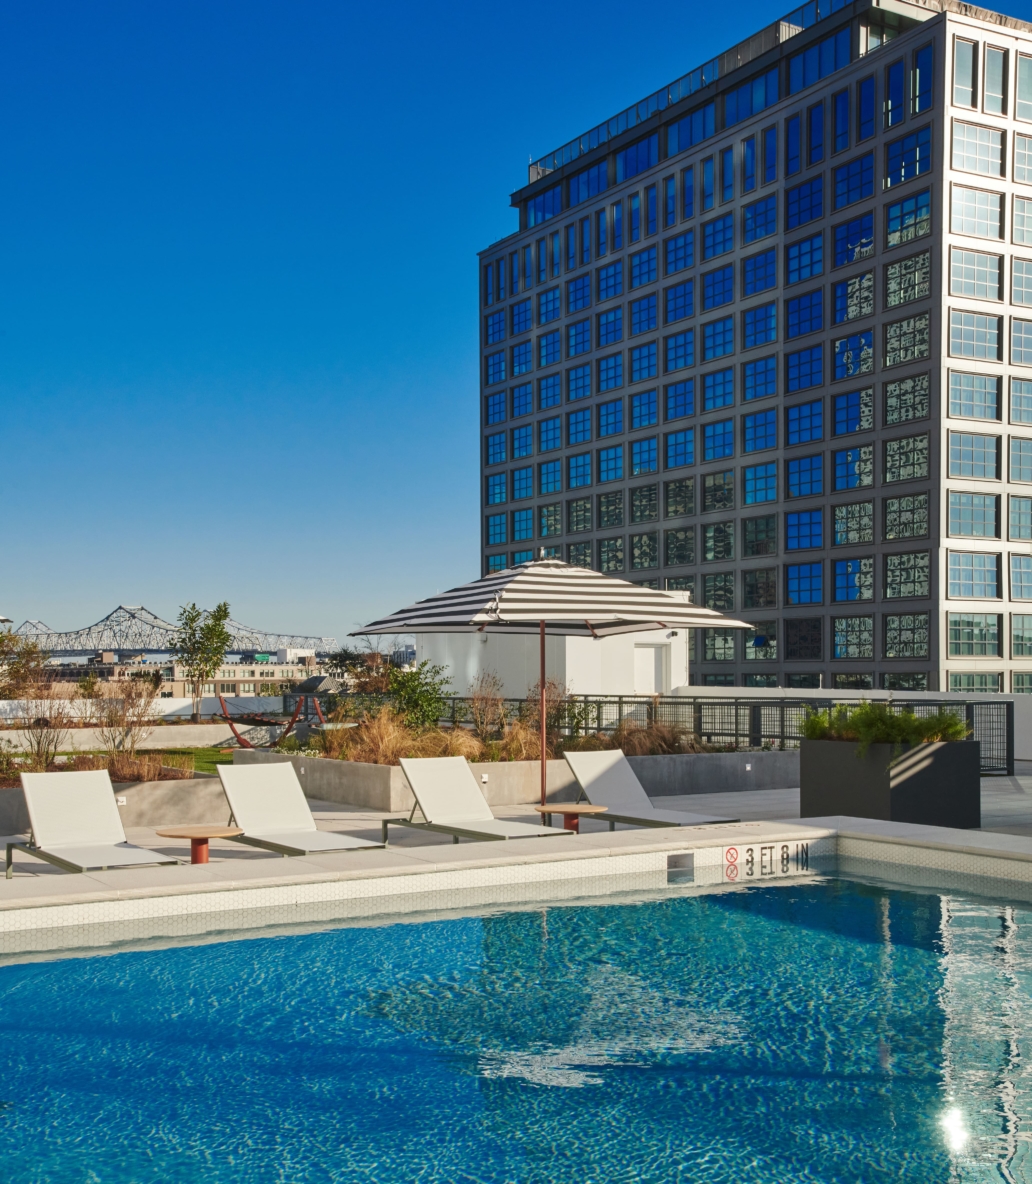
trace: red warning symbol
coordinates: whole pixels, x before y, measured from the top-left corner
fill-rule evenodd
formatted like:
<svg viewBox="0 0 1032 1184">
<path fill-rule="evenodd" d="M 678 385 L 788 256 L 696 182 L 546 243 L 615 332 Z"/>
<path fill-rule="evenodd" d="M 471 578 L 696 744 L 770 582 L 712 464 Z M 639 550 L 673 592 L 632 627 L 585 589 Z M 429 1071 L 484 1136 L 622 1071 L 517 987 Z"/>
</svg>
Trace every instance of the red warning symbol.
<svg viewBox="0 0 1032 1184">
<path fill-rule="evenodd" d="M 726 879 L 730 881 L 734 881 L 737 879 L 739 872 L 737 865 L 733 863 L 729 863 L 726 867 Z"/>
<path fill-rule="evenodd" d="M 725 858 L 726 862 L 730 864 L 736 863 L 738 858 L 737 848 L 731 847 L 726 849 Z"/>
</svg>

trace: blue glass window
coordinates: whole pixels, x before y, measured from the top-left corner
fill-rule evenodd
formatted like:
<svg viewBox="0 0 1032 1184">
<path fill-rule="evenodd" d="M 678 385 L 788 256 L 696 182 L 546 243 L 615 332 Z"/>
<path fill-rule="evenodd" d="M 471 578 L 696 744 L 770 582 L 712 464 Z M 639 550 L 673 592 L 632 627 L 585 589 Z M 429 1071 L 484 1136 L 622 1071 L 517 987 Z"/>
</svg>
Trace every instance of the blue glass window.
<svg viewBox="0 0 1032 1184">
<path fill-rule="evenodd" d="M 873 224 L 873 213 L 867 213 L 834 228 L 834 255 L 836 267 L 846 265 L 867 257 L 873 253 L 874 247 Z"/>
<path fill-rule="evenodd" d="M 485 418 L 488 425 L 506 421 L 506 396 L 504 392 L 499 392 L 486 397 L 485 405 L 486 409 Z"/>
<path fill-rule="evenodd" d="M 885 184 L 887 188 L 906 182 L 930 170 L 931 164 L 931 127 L 927 126 L 919 130 L 888 144 L 886 151 L 886 171 Z"/>
<path fill-rule="evenodd" d="M 527 203 L 527 227 L 531 228 L 559 214 L 562 209 L 562 186 L 558 185 L 529 199 Z"/>
<path fill-rule="evenodd" d="M 486 325 L 486 335 L 488 344 L 495 344 L 505 339 L 505 315 L 504 310 L 487 316 Z"/>
<path fill-rule="evenodd" d="M 672 420 L 689 416 L 694 414 L 694 379 L 688 380 L 671 385 L 666 388 L 666 420 Z"/>
<path fill-rule="evenodd" d="M 776 384 L 777 370 L 776 357 L 772 356 L 746 363 L 743 369 L 744 377 L 743 401 L 775 395 L 777 391 Z"/>
<path fill-rule="evenodd" d="M 530 424 L 512 430 L 512 459 L 517 460 L 533 454 L 533 428 Z"/>
<path fill-rule="evenodd" d="M 786 123 L 785 166 L 786 176 L 790 176 L 799 172 L 801 167 L 801 123 L 799 114 L 789 118 Z"/>
<path fill-rule="evenodd" d="M 788 605 L 819 604 L 823 603 L 822 576 L 822 563 L 794 564 L 786 566 L 786 601 Z"/>
<path fill-rule="evenodd" d="M 598 360 L 598 391 L 603 392 L 623 386 L 623 354 L 616 354 Z"/>
<path fill-rule="evenodd" d="M 851 51 L 850 27 L 846 26 L 789 58 L 789 94 L 794 94 L 849 64 Z M 836 9 L 828 8 L 829 13 Z"/>
<path fill-rule="evenodd" d="M 728 368 L 707 374 L 703 378 L 704 410 L 709 411 L 734 404 L 734 372 L 732 368 Z"/>
<path fill-rule="evenodd" d="M 773 194 L 768 197 L 745 206 L 743 211 L 744 225 L 744 240 L 746 244 L 775 233 L 777 229 L 777 196 Z"/>
<path fill-rule="evenodd" d="M 648 439 L 631 441 L 631 467 L 632 475 L 640 475 L 655 472 L 657 468 L 657 439 L 653 437 Z"/>
<path fill-rule="evenodd" d="M 858 446 L 853 448 L 836 452 L 833 455 L 835 474 L 835 490 L 845 490 L 872 485 L 871 461 L 870 457 L 871 451 L 870 445 L 865 449 Z M 867 457 L 863 456 L 866 451 Z"/>
<path fill-rule="evenodd" d="M 743 484 L 745 504 L 748 505 L 773 502 L 777 500 L 776 462 L 771 462 L 766 464 L 748 467 L 743 470 Z"/>
<path fill-rule="evenodd" d="M 600 348 L 621 341 L 623 337 L 623 310 L 621 306 L 598 315 L 598 343 Z"/>
<path fill-rule="evenodd" d="M 539 452 L 544 452 L 560 448 L 562 444 L 561 433 L 561 420 L 559 416 L 539 421 Z"/>
<path fill-rule="evenodd" d="M 631 334 L 635 335 L 655 329 L 657 324 L 657 298 L 654 293 L 644 298 L 631 302 Z"/>
<path fill-rule="evenodd" d="M 858 201 L 872 196 L 874 188 L 874 153 L 868 153 L 834 169 L 835 195 L 834 205 L 836 210 Z"/>
<path fill-rule="evenodd" d="M 490 546 L 507 543 L 507 529 L 506 514 L 502 513 L 488 516 L 487 521 L 487 543 Z"/>
<path fill-rule="evenodd" d="M 598 300 L 603 301 L 619 295 L 623 293 L 622 260 L 598 269 Z"/>
<path fill-rule="evenodd" d="M 732 264 L 714 271 L 703 275 L 703 308 L 707 310 L 734 301 L 734 269 Z"/>
<path fill-rule="evenodd" d="M 531 549 L 515 551 L 512 556 L 512 566 L 517 566 L 524 563 L 528 563 L 532 561 L 534 557 L 534 553 Z"/>
<path fill-rule="evenodd" d="M 801 497 L 823 494 L 823 455 L 819 455 L 790 459 L 787 464 L 788 497 Z"/>
<path fill-rule="evenodd" d="M 605 483 L 623 478 L 623 445 L 619 445 L 599 450 L 599 483 Z"/>
<path fill-rule="evenodd" d="M 521 500 L 533 496 L 533 466 L 512 470 L 512 500 Z"/>
<path fill-rule="evenodd" d="M 817 235 L 788 245 L 786 252 L 786 281 L 791 284 L 821 275 L 823 271 L 823 234 Z"/>
<path fill-rule="evenodd" d="M 556 287 L 539 294 L 538 299 L 538 307 L 539 323 L 544 324 L 556 319 L 561 315 L 560 289 Z"/>
<path fill-rule="evenodd" d="M 725 93 L 725 121 L 724 126 L 728 128 L 758 113 L 777 102 L 778 96 L 779 71 L 776 66 Z"/>
<path fill-rule="evenodd" d="M 486 357 L 486 380 L 489 385 L 506 380 L 505 353 L 500 351 Z"/>
<path fill-rule="evenodd" d="M 512 376 L 515 377 L 531 370 L 533 365 L 532 350 L 532 343 L 528 341 L 512 347 Z"/>
<path fill-rule="evenodd" d="M 865 559 L 836 560 L 834 575 L 835 580 L 834 597 L 835 602 L 847 602 L 871 599 L 870 580 L 870 571 L 864 571 Z M 871 561 L 867 559 L 866 564 L 869 570 Z"/>
<path fill-rule="evenodd" d="M 539 379 L 538 390 L 538 400 L 539 410 L 544 410 L 561 404 L 561 377 L 558 373 Z"/>
<path fill-rule="evenodd" d="M 786 410 L 787 445 L 796 445 L 821 440 L 823 436 L 823 404 L 820 399 L 811 402 L 790 406 Z"/>
<path fill-rule="evenodd" d="M 514 337 L 530 330 L 532 326 L 532 308 L 530 298 L 514 304 L 511 308 L 511 332 Z"/>
<path fill-rule="evenodd" d="M 681 284 L 666 290 L 666 322 L 670 323 L 694 315 L 693 280 L 689 279 Z"/>
<path fill-rule="evenodd" d="M 704 250 L 703 255 L 704 259 L 712 258 L 734 249 L 734 218 L 731 213 L 703 224 Z"/>
<path fill-rule="evenodd" d="M 870 392 L 855 391 L 835 396 L 834 403 L 834 435 L 841 435 L 872 428 L 873 424 L 870 401 Z M 865 402 L 864 394 L 868 395 Z"/>
<path fill-rule="evenodd" d="M 591 485 L 591 453 L 584 453 L 568 457 L 568 476 L 567 489 L 573 489 Z"/>
<path fill-rule="evenodd" d="M 655 377 L 657 373 L 657 343 L 653 342 L 631 349 L 631 381 L 636 382 Z"/>
<path fill-rule="evenodd" d="M 743 314 L 744 348 L 748 349 L 762 344 L 775 341 L 777 336 L 776 317 L 776 301 L 747 310 Z"/>
<path fill-rule="evenodd" d="M 715 104 L 710 101 L 685 116 L 675 123 L 668 125 L 668 156 L 673 156 L 713 135 L 715 126 Z"/>
<path fill-rule="evenodd" d="M 561 491 L 561 460 L 556 460 L 539 464 L 539 494 L 547 494 Z"/>
<path fill-rule="evenodd" d="M 732 315 L 703 325 L 703 359 L 708 361 L 734 352 L 734 319 Z"/>
<path fill-rule="evenodd" d="M 787 389 L 788 393 L 821 385 L 823 381 L 822 346 L 816 346 L 808 349 L 786 354 L 786 369 Z"/>
<path fill-rule="evenodd" d="M 823 217 L 823 176 L 818 176 L 813 179 L 786 191 L 786 229 L 790 230 L 814 220 Z"/>
<path fill-rule="evenodd" d="M 599 428 L 598 436 L 603 437 L 623 432 L 623 401 L 619 399 L 598 406 Z"/>
<path fill-rule="evenodd" d="M 743 262 L 743 295 L 748 296 L 773 288 L 777 285 L 776 260 L 776 250 L 772 249 L 763 253 L 747 258 Z"/>
<path fill-rule="evenodd" d="M 511 392 L 512 406 L 511 414 L 513 419 L 533 413 L 532 387 L 530 383 L 525 383 L 513 388 Z"/>
<path fill-rule="evenodd" d="M 631 399 L 631 428 L 635 429 L 655 425 L 658 419 L 656 390 L 652 390 L 633 395 Z"/>
<path fill-rule="evenodd" d="M 591 302 L 591 291 L 590 276 L 585 274 L 567 282 L 567 312 L 573 313 L 589 306 Z"/>
<path fill-rule="evenodd" d="M 822 509 L 801 512 L 786 513 L 786 551 L 821 548 L 823 544 Z"/>
<path fill-rule="evenodd" d="M 607 161 L 603 160 L 597 164 L 572 176 L 569 182 L 569 205 L 572 207 L 605 191 L 608 186 Z"/>
<path fill-rule="evenodd" d="M 487 464 L 491 465 L 505 462 L 507 458 L 506 432 L 488 435 L 486 444 Z"/>
<path fill-rule="evenodd" d="M 486 481 L 487 489 L 487 504 L 492 505 L 505 503 L 507 499 L 507 474 L 501 473 L 488 476 Z"/>
<path fill-rule="evenodd" d="M 557 330 L 547 334 L 541 335 L 538 340 L 539 344 L 539 367 L 543 368 L 558 363 L 561 359 L 561 332 Z"/>
<path fill-rule="evenodd" d="M 772 409 L 747 415 L 743 419 L 744 430 L 743 441 L 743 451 L 747 453 L 776 447 L 777 439 L 776 427 L 777 417 L 776 409 Z"/>
<path fill-rule="evenodd" d="M 617 154 L 616 159 L 617 183 L 627 180 L 655 166 L 658 162 L 658 132 L 649 136 Z"/>
<path fill-rule="evenodd" d="M 676 432 L 668 433 L 665 438 L 665 468 L 671 469 L 694 464 L 694 428 L 689 428 Z"/>
<path fill-rule="evenodd" d="M 590 320 L 584 320 L 568 326 L 568 356 L 572 358 L 591 350 Z"/>
<path fill-rule="evenodd" d="M 790 339 L 802 335 L 821 330 L 823 326 L 823 291 L 819 289 L 788 300 L 786 306 L 786 337 Z"/>
<path fill-rule="evenodd" d="M 658 252 L 654 246 L 632 255 L 630 259 L 631 269 L 630 288 L 635 288 L 654 281 L 657 275 L 656 257 Z"/>
<path fill-rule="evenodd" d="M 734 420 L 729 419 L 703 425 L 703 446 L 704 460 L 708 461 L 730 457 L 734 456 Z"/>
<path fill-rule="evenodd" d="M 573 401 L 591 395 L 591 370 L 589 364 L 570 369 L 567 373 L 568 389 L 568 400 Z"/>
<path fill-rule="evenodd" d="M 571 446 L 590 441 L 591 437 L 591 413 L 589 409 L 569 413 L 567 419 L 567 443 Z"/>
<path fill-rule="evenodd" d="M 694 365 L 694 331 L 690 329 L 678 334 L 666 338 L 665 365 L 666 373 Z"/>
<path fill-rule="evenodd" d="M 861 333 L 852 335 L 835 341 L 835 380 L 848 378 L 871 371 L 873 367 L 873 331 L 869 330 Z"/>
<path fill-rule="evenodd" d="M 668 275 L 692 266 L 694 262 L 694 230 L 688 230 L 681 234 L 665 241 L 666 259 L 665 268 Z"/>
</svg>

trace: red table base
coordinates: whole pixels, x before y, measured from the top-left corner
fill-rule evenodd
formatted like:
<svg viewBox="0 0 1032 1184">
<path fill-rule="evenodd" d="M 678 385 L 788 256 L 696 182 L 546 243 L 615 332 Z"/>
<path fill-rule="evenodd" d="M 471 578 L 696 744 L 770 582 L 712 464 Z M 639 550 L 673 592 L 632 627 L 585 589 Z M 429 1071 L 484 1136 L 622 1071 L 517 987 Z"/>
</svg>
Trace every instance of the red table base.
<svg viewBox="0 0 1032 1184">
<path fill-rule="evenodd" d="M 194 838 L 190 840 L 191 842 L 191 864 L 207 864 L 209 861 L 209 842 L 208 838 Z"/>
</svg>

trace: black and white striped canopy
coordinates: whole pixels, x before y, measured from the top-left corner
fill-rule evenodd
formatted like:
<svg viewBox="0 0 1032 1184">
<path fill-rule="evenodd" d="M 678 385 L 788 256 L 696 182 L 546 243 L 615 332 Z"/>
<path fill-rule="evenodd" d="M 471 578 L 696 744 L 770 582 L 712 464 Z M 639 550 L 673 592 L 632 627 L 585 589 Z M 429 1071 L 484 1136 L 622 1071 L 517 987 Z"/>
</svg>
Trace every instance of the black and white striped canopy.
<svg viewBox="0 0 1032 1184">
<path fill-rule="evenodd" d="M 546 621 L 548 633 L 599 636 L 653 629 L 707 627 L 748 629 L 753 626 L 691 603 L 685 593 L 656 591 L 555 559 L 539 559 L 499 572 L 417 603 L 355 631 L 350 635 L 480 631 L 523 633 L 537 632 L 541 621 Z"/>
</svg>

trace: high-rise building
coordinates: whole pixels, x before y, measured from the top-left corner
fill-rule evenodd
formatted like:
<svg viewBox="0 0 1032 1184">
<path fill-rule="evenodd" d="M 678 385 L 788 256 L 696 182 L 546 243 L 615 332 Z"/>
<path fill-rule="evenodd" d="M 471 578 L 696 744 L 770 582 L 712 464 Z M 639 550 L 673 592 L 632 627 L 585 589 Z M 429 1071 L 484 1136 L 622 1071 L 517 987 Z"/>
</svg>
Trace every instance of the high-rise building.
<svg viewBox="0 0 1032 1184">
<path fill-rule="evenodd" d="M 924 3 L 820 0 L 807 5 L 530 166 L 529 184 L 512 195 L 521 228 L 480 255 L 483 569 L 487 572 L 529 559 L 536 549 L 658 588 L 689 590 L 697 602 L 755 623 L 754 634 L 706 629 L 695 638 L 694 681 L 706 685 L 1032 692 L 1032 24 L 946 0 Z"/>
</svg>

